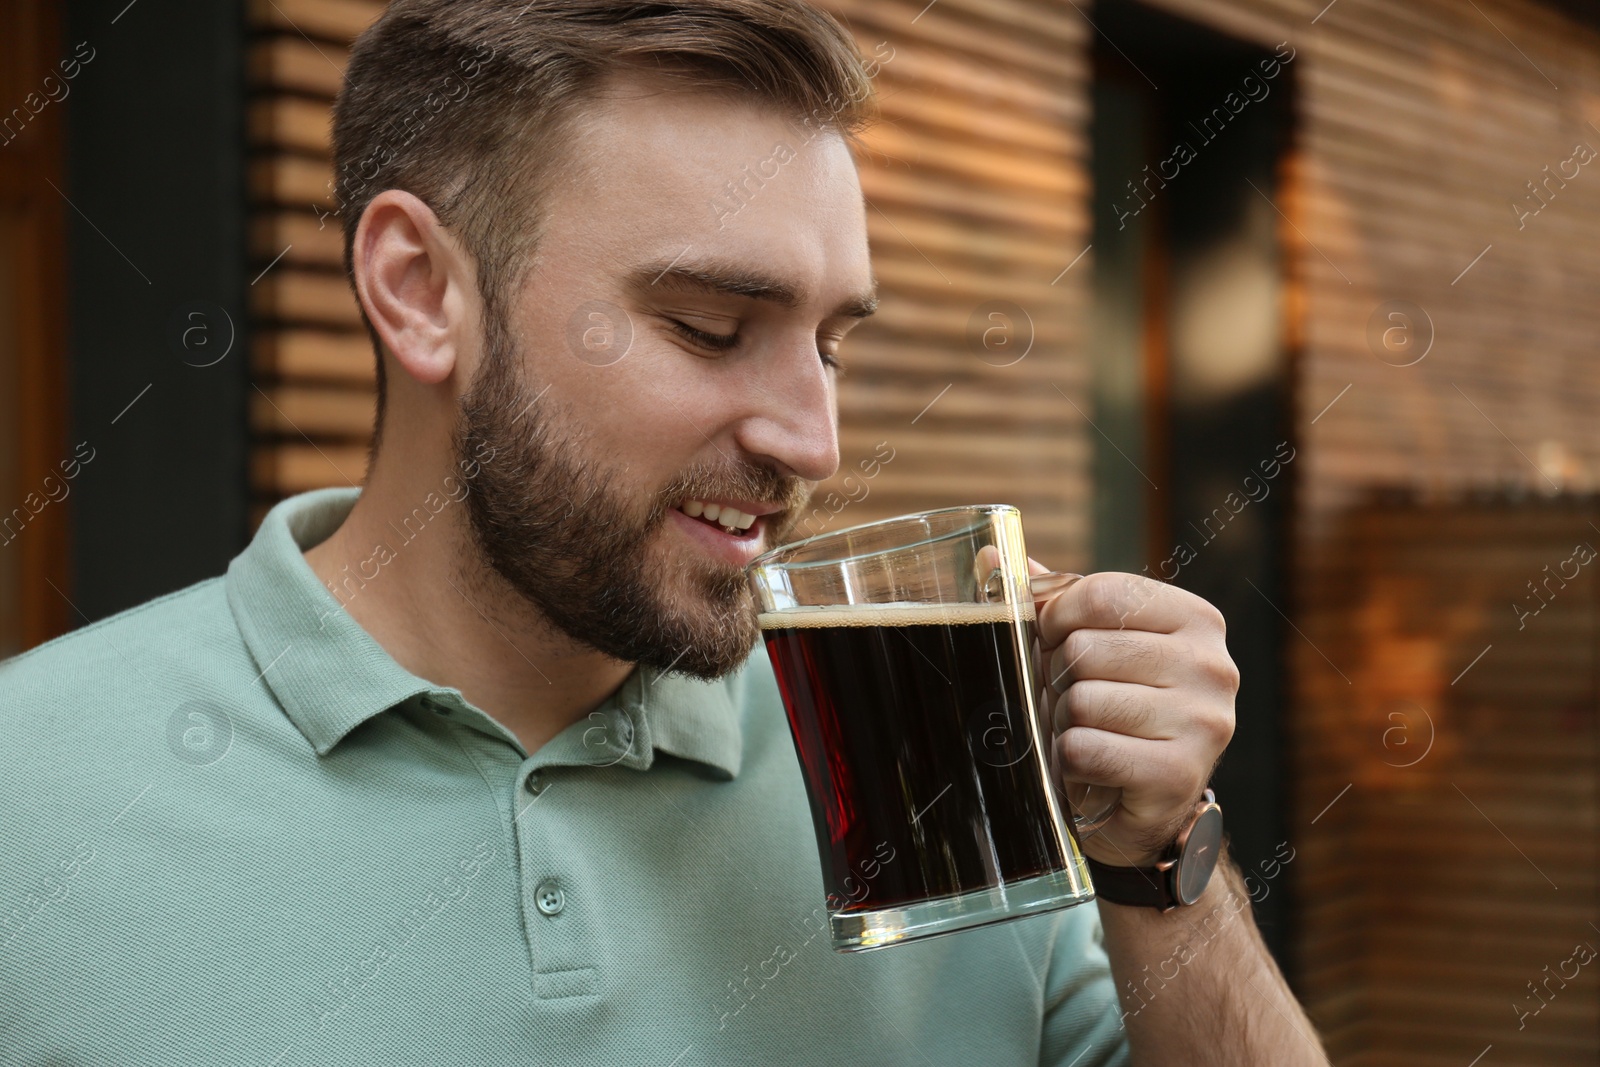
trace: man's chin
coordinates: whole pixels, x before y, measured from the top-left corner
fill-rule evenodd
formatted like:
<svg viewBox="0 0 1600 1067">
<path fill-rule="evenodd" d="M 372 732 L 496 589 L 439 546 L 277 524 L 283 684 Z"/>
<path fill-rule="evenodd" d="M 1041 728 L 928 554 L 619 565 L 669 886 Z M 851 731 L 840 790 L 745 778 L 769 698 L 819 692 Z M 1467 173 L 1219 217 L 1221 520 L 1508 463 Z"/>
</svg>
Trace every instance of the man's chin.
<svg viewBox="0 0 1600 1067">
<path fill-rule="evenodd" d="M 619 628 L 629 634 L 622 642 L 631 654 L 624 659 L 655 670 L 710 680 L 726 675 L 746 660 L 758 634 L 753 597 L 740 570 L 727 569 L 703 558 L 691 560 L 665 549 L 664 539 L 658 539 L 646 554 L 637 576 L 639 583 L 628 623 Z"/>
<path fill-rule="evenodd" d="M 713 635 L 699 634 L 686 635 L 687 639 L 678 647 L 664 647 L 653 651 L 639 663 L 666 673 L 686 675 L 704 681 L 714 681 L 735 672 L 747 662 L 760 633 L 753 625 L 746 634 L 742 631 L 729 631 Z"/>
</svg>

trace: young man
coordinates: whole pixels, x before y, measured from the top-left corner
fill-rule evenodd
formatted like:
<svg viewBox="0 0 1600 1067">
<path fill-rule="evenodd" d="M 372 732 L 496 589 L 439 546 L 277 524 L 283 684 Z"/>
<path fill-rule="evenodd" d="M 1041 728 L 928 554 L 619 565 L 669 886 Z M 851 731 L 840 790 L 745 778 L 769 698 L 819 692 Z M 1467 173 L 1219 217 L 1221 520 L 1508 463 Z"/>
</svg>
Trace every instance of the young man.
<svg viewBox="0 0 1600 1067">
<path fill-rule="evenodd" d="M 1255 932 L 1239 874 L 1224 863 L 1194 905 L 1168 910 L 1106 902 L 861 956 L 829 951 L 809 811 L 740 568 L 793 530 L 812 486 L 837 468 L 835 357 L 846 332 L 875 306 L 862 199 L 848 139 L 867 117 L 868 77 L 843 30 L 800 0 L 625 5 L 593 0 L 397 0 L 355 46 L 334 123 L 347 268 L 379 353 L 379 434 L 364 488 L 304 494 L 277 507 L 227 574 L 56 641 L 10 664 L 2 684 L 10 766 L 0 782 L 10 819 L 0 849 L 0 1064 L 525 1064 L 1318 1064 L 1326 1060 Z M 1123 789 L 1121 809 L 1085 847 L 1104 865 L 1147 868 L 1170 850 L 1231 732 L 1236 679 L 1216 611 L 1176 588 L 1101 574 L 1053 600 L 1040 621 L 1057 680 L 1056 749 L 1069 778 Z"/>
</svg>

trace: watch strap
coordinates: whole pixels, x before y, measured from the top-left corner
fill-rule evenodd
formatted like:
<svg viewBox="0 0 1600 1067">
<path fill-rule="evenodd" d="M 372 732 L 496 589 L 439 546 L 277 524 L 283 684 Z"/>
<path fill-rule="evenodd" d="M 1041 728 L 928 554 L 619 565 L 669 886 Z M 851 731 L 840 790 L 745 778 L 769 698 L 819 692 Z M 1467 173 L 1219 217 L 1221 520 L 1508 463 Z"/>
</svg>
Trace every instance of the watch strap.
<svg viewBox="0 0 1600 1067">
<path fill-rule="evenodd" d="M 1209 810 L 1215 819 L 1220 819 L 1220 808 L 1216 805 L 1214 792 L 1207 788 L 1196 806 L 1194 815 L 1173 843 L 1168 856 L 1153 866 L 1143 867 L 1115 866 L 1101 863 L 1085 855 L 1085 860 L 1098 897 L 1112 903 L 1130 906 L 1157 908 L 1164 913 L 1185 903 L 1179 892 L 1179 865 L 1190 842 L 1191 833 Z M 1202 890 L 1211 873 L 1208 868 L 1200 884 Z M 1202 853 L 1209 846 L 1201 846 Z M 1215 855 L 1211 861 L 1214 869 Z"/>
<path fill-rule="evenodd" d="M 1167 860 L 1152 867 L 1132 867 L 1107 865 L 1085 856 L 1097 897 L 1109 902 L 1128 906 L 1153 907 L 1163 911 L 1171 910 L 1179 903 L 1173 890 L 1171 872 L 1175 860 Z"/>
</svg>

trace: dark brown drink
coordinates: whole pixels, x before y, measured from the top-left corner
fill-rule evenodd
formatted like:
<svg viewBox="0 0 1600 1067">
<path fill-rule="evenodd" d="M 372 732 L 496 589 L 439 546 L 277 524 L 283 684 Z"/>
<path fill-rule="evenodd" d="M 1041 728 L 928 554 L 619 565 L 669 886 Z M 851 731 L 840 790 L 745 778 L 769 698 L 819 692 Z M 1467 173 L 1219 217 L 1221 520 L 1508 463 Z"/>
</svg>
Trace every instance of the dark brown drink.
<svg viewBox="0 0 1600 1067">
<path fill-rule="evenodd" d="M 766 613 L 759 620 L 786 706 L 812 808 L 830 906 L 845 913 L 895 907 L 1012 883 L 1067 868 L 1071 852 L 1054 798 L 1047 795 L 1030 703 L 1019 688 L 1027 674 L 1023 658 L 1035 639 L 1032 619 L 1017 623 L 1008 604 L 957 606 L 859 606 Z"/>
</svg>

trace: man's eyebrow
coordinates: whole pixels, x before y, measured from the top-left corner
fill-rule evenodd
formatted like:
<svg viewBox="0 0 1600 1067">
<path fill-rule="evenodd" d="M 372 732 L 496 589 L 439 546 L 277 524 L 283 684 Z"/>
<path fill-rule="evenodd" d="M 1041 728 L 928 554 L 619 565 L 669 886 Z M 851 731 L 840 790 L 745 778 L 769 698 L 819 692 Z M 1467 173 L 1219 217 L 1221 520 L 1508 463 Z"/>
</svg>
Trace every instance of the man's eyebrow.
<svg viewBox="0 0 1600 1067">
<path fill-rule="evenodd" d="M 745 297 L 771 302 L 787 309 L 796 309 L 805 303 L 809 295 L 805 289 L 763 272 L 741 267 L 706 264 L 681 264 L 675 261 L 645 264 L 628 271 L 629 287 L 635 291 L 645 293 L 654 288 L 678 291 L 693 291 Z M 878 305 L 876 279 L 869 290 L 849 297 L 836 308 L 830 317 L 864 318 L 874 314 Z"/>
</svg>

